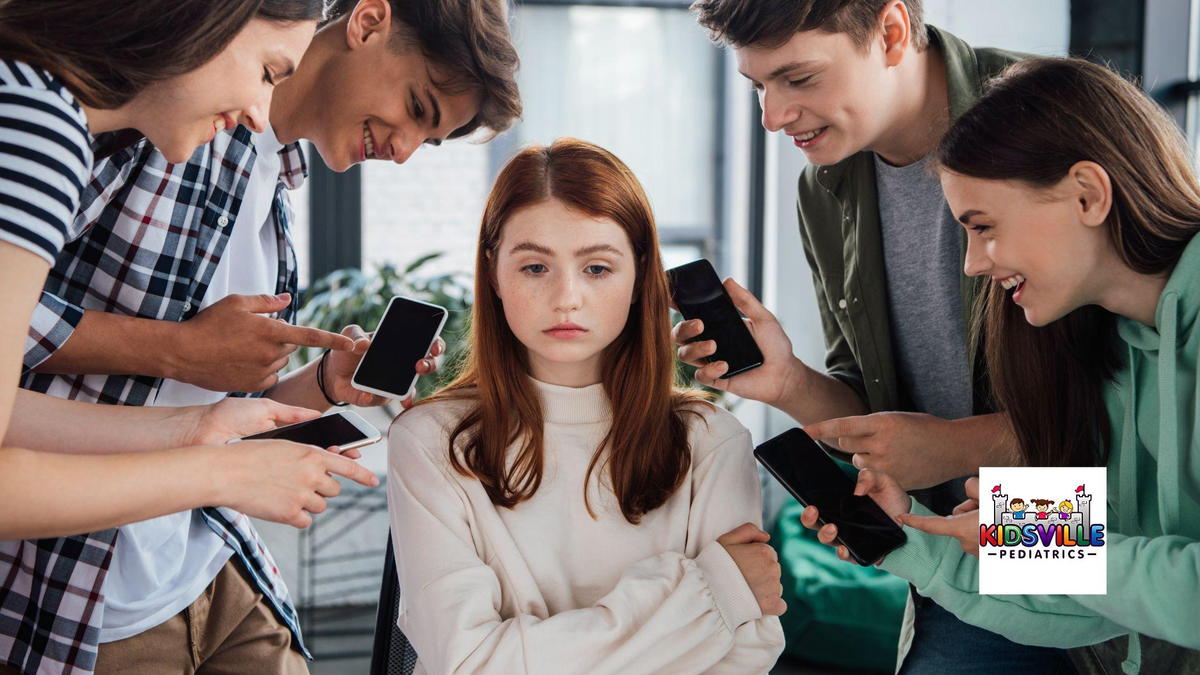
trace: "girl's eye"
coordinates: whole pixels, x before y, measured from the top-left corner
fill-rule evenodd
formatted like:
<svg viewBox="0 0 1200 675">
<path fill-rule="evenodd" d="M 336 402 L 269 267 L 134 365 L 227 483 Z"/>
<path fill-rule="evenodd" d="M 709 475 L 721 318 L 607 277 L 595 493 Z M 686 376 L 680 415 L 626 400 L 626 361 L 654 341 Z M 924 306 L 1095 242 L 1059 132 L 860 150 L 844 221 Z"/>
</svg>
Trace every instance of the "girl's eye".
<svg viewBox="0 0 1200 675">
<path fill-rule="evenodd" d="M 980 225 L 972 225 L 968 228 L 972 231 L 981 234 L 991 229 L 991 226 L 985 225 Z"/>
<path fill-rule="evenodd" d="M 423 108 L 419 100 L 414 93 L 412 95 L 413 113 L 415 118 L 419 120 L 423 118 Z"/>
<path fill-rule="evenodd" d="M 542 264 L 530 264 L 522 267 L 521 271 L 534 275 L 540 275 L 546 271 L 546 266 Z"/>
<path fill-rule="evenodd" d="M 264 67 L 263 72 L 263 81 L 270 85 L 274 86 L 276 83 L 273 77 L 270 72 L 269 68 Z"/>
<path fill-rule="evenodd" d="M 596 264 L 587 266 L 585 270 L 589 275 L 599 277 L 608 273 L 611 271 L 607 266 Z"/>
</svg>

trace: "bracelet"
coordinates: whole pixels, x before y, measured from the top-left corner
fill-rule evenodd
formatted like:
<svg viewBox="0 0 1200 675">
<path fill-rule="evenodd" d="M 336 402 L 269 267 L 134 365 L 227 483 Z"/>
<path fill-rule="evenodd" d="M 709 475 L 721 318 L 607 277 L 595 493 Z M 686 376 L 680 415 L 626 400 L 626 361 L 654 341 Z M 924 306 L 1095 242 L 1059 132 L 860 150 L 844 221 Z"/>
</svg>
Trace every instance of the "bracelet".
<svg viewBox="0 0 1200 675">
<path fill-rule="evenodd" d="M 318 361 L 316 377 L 319 390 L 330 406 L 336 406 L 341 407 L 349 404 L 346 402 L 338 402 L 333 399 L 326 390 L 324 380 L 324 369 L 326 358 L 329 354 L 330 350 L 326 349 Z"/>
</svg>

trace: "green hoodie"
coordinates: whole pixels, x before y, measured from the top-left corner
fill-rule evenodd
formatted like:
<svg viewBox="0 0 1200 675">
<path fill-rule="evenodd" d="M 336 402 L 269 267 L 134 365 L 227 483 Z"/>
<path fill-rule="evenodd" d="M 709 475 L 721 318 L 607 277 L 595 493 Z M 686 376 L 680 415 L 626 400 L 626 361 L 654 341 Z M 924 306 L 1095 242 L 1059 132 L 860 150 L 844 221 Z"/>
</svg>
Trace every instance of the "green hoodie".
<svg viewBox="0 0 1200 675">
<path fill-rule="evenodd" d="M 1127 363 L 1105 388 L 1104 396 L 1113 433 L 1108 468 L 1108 591 L 1106 595 L 1039 596 L 984 596 L 978 594 L 978 559 L 963 553 L 957 540 L 904 527 L 909 542 L 886 557 L 880 567 L 912 582 L 920 592 L 966 621 L 1026 644 L 1067 648 L 1093 644 L 1123 634 L 1141 633 L 1192 649 L 1200 649 L 1200 434 L 1195 426 L 1200 418 L 1200 380 L 1197 376 L 1200 351 L 1200 239 L 1197 235 L 1187 246 L 1158 301 L 1155 329 L 1123 317 L 1118 318 L 1119 346 L 1127 352 Z M 1132 637 L 1129 658 L 1122 665 L 1127 673 L 1140 668 L 1140 650 Z M 929 513 L 914 501 L 914 512 Z"/>
</svg>

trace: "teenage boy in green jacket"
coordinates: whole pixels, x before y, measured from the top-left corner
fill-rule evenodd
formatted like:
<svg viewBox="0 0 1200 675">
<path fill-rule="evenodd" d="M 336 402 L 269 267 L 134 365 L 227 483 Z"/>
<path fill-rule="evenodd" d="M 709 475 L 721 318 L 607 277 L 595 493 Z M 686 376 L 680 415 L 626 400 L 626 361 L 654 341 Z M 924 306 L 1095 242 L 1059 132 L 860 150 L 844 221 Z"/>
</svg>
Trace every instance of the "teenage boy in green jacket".
<svg viewBox="0 0 1200 675">
<path fill-rule="evenodd" d="M 726 287 L 749 320 L 764 357 L 764 366 L 727 380 L 716 379 L 728 368 L 722 361 L 705 365 L 700 359 L 716 351 L 712 340 L 681 346 L 680 358 L 699 367 L 700 382 L 778 407 L 806 426 L 809 433 L 850 454 L 854 465 L 887 471 L 935 512 L 946 514 L 962 499 L 961 477 L 977 472 L 978 466 L 1015 463 L 1015 446 L 1004 417 L 988 412 L 966 320 L 978 287 L 962 273 L 965 238 L 948 210 L 937 178 L 928 170 L 926 159 L 954 119 L 979 98 L 983 82 L 1020 57 L 1014 53 L 973 48 L 947 32 L 923 25 L 920 0 L 850 0 L 838 3 L 809 0 L 698 0 L 692 7 L 716 39 L 734 48 L 740 69 L 759 94 L 764 128 L 789 134 L 811 162 L 799 179 L 798 211 L 802 241 L 813 275 L 827 348 L 825 374 L 800 363 L 779 323 L 751 294 L 730 279 Z M 999 635 L 965 623 L 935 603 L 914 593 L 900 644 L 901 673 L 967 673 L 985 669 L 1021 673 L 1061 672 L 1070 668 L 1064 651 L 1016 644 Z M 698 321 L 677 325 L 674 338 L 682 345 L 702 331 Z"/>
</svg>

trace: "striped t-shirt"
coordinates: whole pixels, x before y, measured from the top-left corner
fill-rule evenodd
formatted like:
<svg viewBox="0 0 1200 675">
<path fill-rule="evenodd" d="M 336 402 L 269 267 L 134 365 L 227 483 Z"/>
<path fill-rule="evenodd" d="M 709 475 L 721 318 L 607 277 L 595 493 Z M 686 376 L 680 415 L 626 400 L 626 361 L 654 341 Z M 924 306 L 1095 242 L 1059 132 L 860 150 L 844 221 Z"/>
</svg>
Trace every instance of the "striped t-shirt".
<svg viewBox="0 0 1200 675">
<path fill-rule="evenodd" d="M 19 61 L 0 59 L 0 239 L 40 255 L 52 265 L 65 242 L 74 237 L 73 225 L 80 201 L 80 192 L 92 169 L 93 155 L 86 115 L 64 83 L 49 71 Z"/>
</svg>

